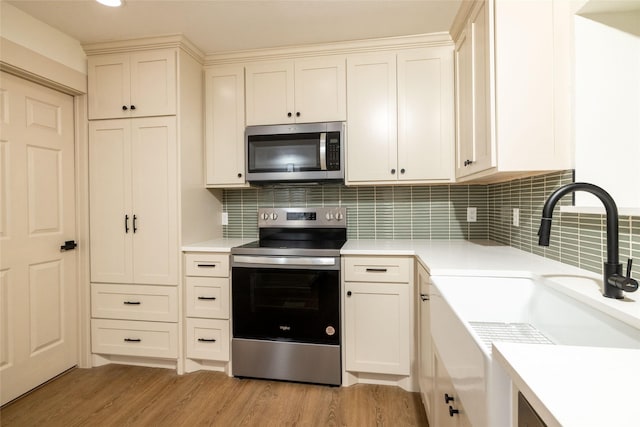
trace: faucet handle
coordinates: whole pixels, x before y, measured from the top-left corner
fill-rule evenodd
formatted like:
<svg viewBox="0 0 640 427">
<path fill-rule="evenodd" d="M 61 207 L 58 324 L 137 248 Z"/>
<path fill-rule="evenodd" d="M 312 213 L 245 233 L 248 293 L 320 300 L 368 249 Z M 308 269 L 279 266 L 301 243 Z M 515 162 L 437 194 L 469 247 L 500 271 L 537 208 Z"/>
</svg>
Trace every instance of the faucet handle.
<svg viewBox="0 0 640 427">
<path fill-rule="evenodd" d="M 632 278 L 631 275 L 632 259 L 628 259 L 627 266 L 626 276 L 621 276 L 623 275 L 617 273 L 610 276 L 607 280 L 608 284 L 613 286 L 626 292 L 632 292 L 636 291 L 639 287 L 638 281 Z"/>
<path fill-rule="evenodd" d="M 628 292 L 633 292 L 637 290 L 639 286 L 639 283 L 631 277 L 632 264 L 633 260 L 629 258 L 627 263 L 627 267 L 626 276 L 622 282 L 621 285 L 622 290 Z"/>
</svg>

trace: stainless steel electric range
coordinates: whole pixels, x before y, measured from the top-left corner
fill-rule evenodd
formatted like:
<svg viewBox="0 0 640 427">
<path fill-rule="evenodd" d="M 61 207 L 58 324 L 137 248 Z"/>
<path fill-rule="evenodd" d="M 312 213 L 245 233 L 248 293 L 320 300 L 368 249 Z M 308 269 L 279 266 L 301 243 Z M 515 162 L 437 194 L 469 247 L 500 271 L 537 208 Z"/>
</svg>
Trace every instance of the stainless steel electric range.
<svg viewBox="0 0 640 427">
<path fill-rule="evenodd" d="M 273 208 L 258 210 L 259 240 L 232 249 L 232 308 L 233 312 L 232 367 L 234 376 L 284 380 L 334 385 L 341 385 L 340 250 L 346 240 L 346 208 Z"/>
</svg>

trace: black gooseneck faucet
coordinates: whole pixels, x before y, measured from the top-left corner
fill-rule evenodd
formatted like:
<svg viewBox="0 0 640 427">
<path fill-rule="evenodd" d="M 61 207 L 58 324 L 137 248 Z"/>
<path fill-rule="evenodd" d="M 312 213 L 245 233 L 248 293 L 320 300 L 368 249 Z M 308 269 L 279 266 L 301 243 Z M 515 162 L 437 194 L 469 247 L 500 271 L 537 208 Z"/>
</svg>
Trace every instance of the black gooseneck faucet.
<svg viewBox="0 0 640 427">
<path fill-rule="evenodd" d="M 553 210 L 559 199 L 568 193 L 578 191 L 586 191 L 598 197 L 603 204 L 606 211 L 607 257 L 603 271 L 603 295 L 609 298 L 624 299 L 623 291 L 632 292 L 638 290 L 638 281 L 631 278 L 632 259 L 628 259 L 626 276 L 622 276 L 622 266 L 619 262 L 618 210 L 614 200 L 607 192 L 600 187 L 587 183 L 577 182 L 565 185 L 554 191 L 548 198 L 543 208 L 541 223 L 538 233 L 540 246 L 549 246 Z"/>
</svg>

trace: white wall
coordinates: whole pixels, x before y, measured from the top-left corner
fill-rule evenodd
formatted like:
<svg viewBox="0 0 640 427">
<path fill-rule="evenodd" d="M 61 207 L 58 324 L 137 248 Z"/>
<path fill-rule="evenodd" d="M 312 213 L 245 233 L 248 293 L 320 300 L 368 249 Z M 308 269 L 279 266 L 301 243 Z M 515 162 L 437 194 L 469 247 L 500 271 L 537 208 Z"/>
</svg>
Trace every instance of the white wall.
<svg viewBox="0 0 640 427">
<path fill-rule="evenodd" d="M 84 74 L 87 73 L 86 56 L 79 41 L 48 25 L 34 18 L 4 1 L 0 1 L 0 36 L 55 61 Z"/>
<path fill-rule="evenodd" d="M 575 16 L 575 118 L 576 180 L 590 182 L 602 187 L 612 195 L 619 207 L 640 208 L 640 93 L 640 11 L 596 14 L 587 17 Z M 600 202 L 590 195 L 582 192 L 576 195 L 576 206 L 601 206 Z"/>
</svg>

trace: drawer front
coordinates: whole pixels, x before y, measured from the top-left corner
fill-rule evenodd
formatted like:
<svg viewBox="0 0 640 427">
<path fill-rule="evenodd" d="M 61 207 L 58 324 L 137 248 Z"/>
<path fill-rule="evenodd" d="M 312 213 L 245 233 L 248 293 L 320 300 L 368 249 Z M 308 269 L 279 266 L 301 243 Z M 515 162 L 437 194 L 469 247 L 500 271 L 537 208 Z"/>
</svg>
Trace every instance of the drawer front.
<svg viewBox="0 0 640 427">
<path fill-rule="evenodd" d="M 178 327 L 176 323 L 147 322 L 103 319 L 92 319 L 91 323 L 92 337 L 92 353 L 152 357 L 156 358 L 175 359 L 178 353 Z"/>
<path fill-rule="evenodd" d="M 186 356 L 189 358 L 220 361 L 229 361 L 230 336 L 228 320 L 208 319 L 196 319 L 188 318 L 186 321 Z"/>
<path fill-rule="evenodd" d="M 189 317 L 196 317 L 218 319 L 229 319 L 229 293 L 230 291 L 228 278 L 201 277 L 186 277 L 186 315 Z"/>
<path fill-rule="evenodd" d="M 368 282 L 382 282 L 405 283 L 409 283 L 413 269 L 413 259 L 404 257 L 344 257 L 345 265 L 345 281 Z"/>
<path fill-rule="evenodd" d="M 178 302 L 177 287 L 144 285 L 130 285 L 100 284 L 92 283 L 91 288 L 91 312 L 93 318 L 103 318 L 129 320 L 139 320 L 173 322 L 178 322 Z"/>
<path fill-rule="evenodd" d="M 185 254 L 185 271 L 187 276 L 225 277 L 229 277 L 229 254 L 198 253 Z"/>
</svg>

